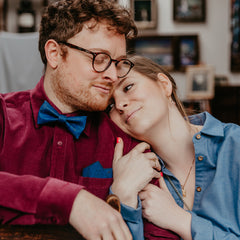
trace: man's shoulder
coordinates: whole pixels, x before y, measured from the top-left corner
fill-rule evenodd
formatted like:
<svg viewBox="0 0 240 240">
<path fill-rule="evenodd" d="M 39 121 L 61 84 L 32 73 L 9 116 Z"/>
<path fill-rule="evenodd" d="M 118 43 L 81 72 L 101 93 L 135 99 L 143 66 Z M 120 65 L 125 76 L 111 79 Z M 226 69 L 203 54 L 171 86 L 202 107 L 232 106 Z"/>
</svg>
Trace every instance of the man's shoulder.
<svg viewBox="0 0 240 240">
<path fill-rule="evenodd" d="M 17 107 L 22 106 L 27 102 L 30 102 L 30 90 L 26 90 L 28 91 L 11 92 L 3 94 L 0 94 L 0 96 L 1 104 L 5 104 L 6 107 L 13 108 Z"/>
<path fill-rule="evenodd" d="M 127 145 L 129 148 L 129 150 L 134 146 L 140 142 L 127 134 L 116 125 L 110 118 L 107 113 L 103 112 L 102 112 L 97 114 L 99 114 L 100 123 L 99 126 L 102 131 L 104 131 L 104 134 L 107 134 L 107 132 L 115 137 L 115 138 L 120 137 L 122 138 L 126 146 Z"/>
</svg>

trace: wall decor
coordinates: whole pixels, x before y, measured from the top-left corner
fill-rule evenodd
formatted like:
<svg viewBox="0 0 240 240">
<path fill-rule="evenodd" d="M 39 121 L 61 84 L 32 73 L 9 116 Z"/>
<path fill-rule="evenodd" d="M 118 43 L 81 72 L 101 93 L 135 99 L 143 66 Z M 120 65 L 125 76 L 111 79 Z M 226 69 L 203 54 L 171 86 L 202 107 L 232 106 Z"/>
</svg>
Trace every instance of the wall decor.
<svg viewBox="0 0 240 240">
<path fill-rule="evenodd" d="M 231 29 L 232 33 L 231 52 L 231 65 L 230 67 L 232 72 L 240 72 L 240 0 L 232 0 L 231 3 Z"/>
<path fill-rule="evenodd" d="M 186 84 L 186 88 L 187 90 L 186 95 L 188 99 L 194 99 L 192 100 L 201 99 L 212 99 L 214 96 L 214 78 L 215 80 L 214 73 L 214 69 L 212 66 L 206 65 L 200 65 L 198 66 L 189 66 L 186 70 L 186 77 L 187 75 Z"/>
<path fill-rule="evenodd" d="M 173 37 L 169 36 L 144 36 L 138 38 L 134 40 L 129 44 L 129 48 L 131 52 L 139 55 L 142 55 L 151 59 L 162 66 L 167 70 L 170 71 L 174 70 L 174 61 L 175 63 L 174 56 L 174 44 Z"/>
<path fill-rule="evenodd" d="M 142 55 L 151 59 L 169 71 L 185 71 L 186 67 L 190 65 L 195 65 L 199 64 L 199 50 L 198 35 L 148 35 L 144 36 L 140 36 L 136 38 L 129 41 L 128 44 L 128 52 L 131 54 L 135 54 Z"/>
<path fill-rule="evenodd" d="M 131 9 L 133 13 L 135 22 L 138 28 L 141 29 L 152 29 L 157 27 L 157 0 L 131 0 Z"/>
<path fill-rule="evenodd" d="M 178 45 L 177 43 L 178 48 L 177 53 L 178 51 L 178 64 L 177 68 L 180 70 L 184 71 L 186 67 L 187 66 L 191 65 L 195 65 L 199 64 L 199 49 L 198 36 L 196 35 L 187 35 L 183 36 L 179 36 L 178 39 Z"/>
<path fill-rule="evenodd" d="M 173 10 L 173 17 L 174 21 L 179 22 L 205 22 L 206 18 L 206 0 L 174 0 L 173 5 L 174 3 Z"/>
<path fill-rule="evenodd" d="M 7 5 L 7 1 L 5 0 L 0 0 L 0 31 L 5 31 L 6 29 L 6 19 Z"/>
</svg>

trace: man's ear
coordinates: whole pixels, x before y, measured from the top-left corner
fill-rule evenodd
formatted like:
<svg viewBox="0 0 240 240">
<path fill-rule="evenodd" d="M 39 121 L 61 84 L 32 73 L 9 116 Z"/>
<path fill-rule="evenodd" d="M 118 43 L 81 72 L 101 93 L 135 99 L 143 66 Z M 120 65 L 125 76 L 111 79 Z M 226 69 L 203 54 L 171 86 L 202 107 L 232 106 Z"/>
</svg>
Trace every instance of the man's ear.
<svg viewBox="0 0 240 240">
<path fill-rule="evenodd" d="M 55 40 L 51 39 L 47 41 L 45 45 L 45 52 L 48 64 L 54 69 L 58 66 L 58 62 L 60 54 L 61 54 L 61 50 L 58 44 Z"/>
<path fill-rule="evenodd" d="M 169 97 L 171 96 L 172 92 L 172 84 L 169 78 L 163 73 L 158 73 L 157 78 L 158 76 L 158 80 L 159 80 L 164 91 L 166 96 Z"/>
</svg>

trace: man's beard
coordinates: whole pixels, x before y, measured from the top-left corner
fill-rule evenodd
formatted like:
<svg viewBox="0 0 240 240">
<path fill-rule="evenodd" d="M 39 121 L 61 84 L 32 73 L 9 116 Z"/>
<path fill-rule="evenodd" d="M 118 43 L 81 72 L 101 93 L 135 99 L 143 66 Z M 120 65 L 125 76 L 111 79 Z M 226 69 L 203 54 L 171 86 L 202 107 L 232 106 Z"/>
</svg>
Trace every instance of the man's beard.
<svg viewBox="0 0 240 240">
<path fill-rule="evenodd" d="M 52 78 L 52 87 L 56 96 L 61 103 L 65 105 L 70 106 L 73 110 L 74 111 L 82 110 L 83 111 L 91 111 L 89 112 L 98 111 L 103 111 L 107 108 L 110 98 L 112 94 L 109 94 L 108 98 L 106 97 L 103 99 L 100 95 L 100 94 L 93 95 L 90 91 L 90 87 L 88 88 L 87 89 L 87 85 L 83 85 L 83 87 L 79 86 L 79 90 L 74 89 L 73 93 L 70 88 L 66 85 L 66 74 L 63 73 L 63 71 L 57 71 Z"/>
</svg>

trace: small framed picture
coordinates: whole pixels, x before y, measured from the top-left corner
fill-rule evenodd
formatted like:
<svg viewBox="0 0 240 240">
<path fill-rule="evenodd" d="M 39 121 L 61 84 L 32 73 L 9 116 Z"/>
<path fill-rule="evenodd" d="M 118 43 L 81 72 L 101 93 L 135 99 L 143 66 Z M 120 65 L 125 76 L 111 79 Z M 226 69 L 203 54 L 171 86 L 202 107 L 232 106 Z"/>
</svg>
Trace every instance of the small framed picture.
<svg viewBox="0 0 240 240">
<path fill-rule="evenodd" d="M 5 16 L 4 12 L 5 8 L 4 10 L 4 0 L 0 0 L 0 31 L 5 30 L 5 17 L 4 14 Z"/>
<path fill-rule="evenodd" d="M 199 49 L 198 36 L 196 35 L 191 35 L 187 36 L 179 36 L 177 40 L 178 42 L 177 47 L 178 45 L 178 55 L 177 53 L 179 60 L 178 58 L 177 68 L 181 71 L 185 71 L 186 67 L 190 65 L 198 65 L 199 63 Z"/>
<path fill-rule="evenodd" d="M 186 72 L 187 79 L 186 84 L 187 93 L 186 94 L 188 99 L 194 100 L 199 99 L 197 100 L 206 99 L 212 99 L 214 96 L 214 78 L 215 80 L 214 68 L 211 66 L 199 65 L 201 66 L 191 66 L 187 67 Z"/>
<path fill-rule="evenodd" d="M 174 21 L 179 22 L 205 22 L 206 18 L 206 0 L 174 0 L 173 13 L 173 15 Z"/>
<path fill-rule="evenodd" d="M 138 28 L 141 29 L 153 29 L 157 27 L 157 0 L 131 0 L 131 9 L 133 13 L 135 22 Z"/>
<path fill-rule="evenodd" d="M 144 36 L 131 40 L 131 41 L 128 46 L 129 46 L 129 53 L 132 53 L 144 56 L 151 59 L 155 62 L 157 63 L 167 70 L 170 71 L 174 70 L 175 65 L 174 64 L 175 60 L 174 59 L 175 55 L 174 54 L 174 38 L 171 36 L 159 36 L 155 35 L 157 36 Z"/>
</svg>

